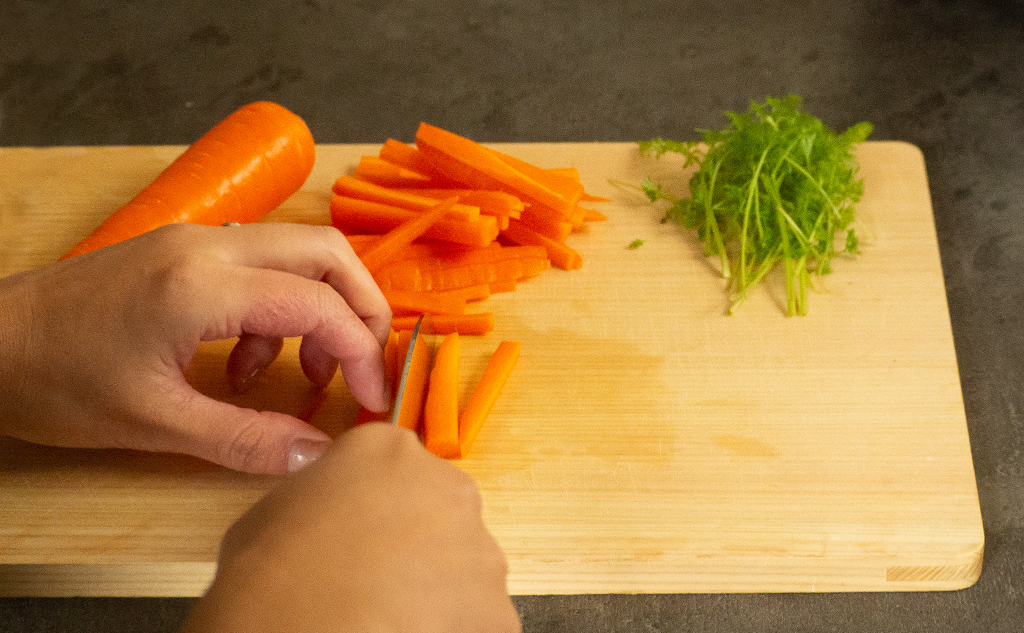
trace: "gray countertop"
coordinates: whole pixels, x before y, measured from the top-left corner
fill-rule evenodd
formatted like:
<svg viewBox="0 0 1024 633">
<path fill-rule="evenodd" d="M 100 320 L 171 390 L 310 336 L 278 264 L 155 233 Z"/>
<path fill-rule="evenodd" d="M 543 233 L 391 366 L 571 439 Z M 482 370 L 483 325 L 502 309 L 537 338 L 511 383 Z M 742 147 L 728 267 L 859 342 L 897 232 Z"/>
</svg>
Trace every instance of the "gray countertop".
<svg viewBox="0 0 1024 633">
<path fill-rule="evenodd" d="M 0 145 L 188 144 L 235 107 L 258 98 L 278 101 L 304 116 L 319 142 L 381 142 L 389 136 L 408 141 L 422 119 L 482 141 L 632 141 L 658 136 L 694 140 L 696 128 L 723 127 L 723 110 L 739 110 L 767 95 L 800 94 L 807 110 L 839 129 L 864 119 L 875 123 L 874 139 L 901 139 L 921 146 L 927 163 L 986 536 L 984 569 L 979 583 L 960 592 L 899 594 L 604 595 L 516 597 L 526 632 L 713 631 L 1017 632 L 1024 621 L 1024 252 L 1024 2 L 893 1 L 784 3 L 654 1 L 339 2 L 330 0 L 225 1 L 103 0 L 84 2 L 8 0 L 0 4 Z M 189 599 L 1 599 L 0 631 L 174 631 L 191 606 Z"/>
</svg>

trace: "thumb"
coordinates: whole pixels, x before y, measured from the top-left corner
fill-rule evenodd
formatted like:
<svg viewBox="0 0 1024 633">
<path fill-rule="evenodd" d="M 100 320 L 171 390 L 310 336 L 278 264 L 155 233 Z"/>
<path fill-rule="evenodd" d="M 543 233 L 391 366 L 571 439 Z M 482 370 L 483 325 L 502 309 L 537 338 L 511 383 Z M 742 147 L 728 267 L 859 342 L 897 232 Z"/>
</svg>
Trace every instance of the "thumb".
<svg viewBox="0 0 1024 633">
<path fill-rule="evenodd" d="M 163 450 L 192 455 L 234 470 L 260 474 L 282 474 L 296 471 L 319 458 L 331 443 L 330 436 L 309 424 L 287 414 L 242 408 L 215 400 L 190 389 L 191 393 L 181 401 L 183 405 L 176 413 L 176 418 L 171 424 L 176 432 L 171 434 L 170 445 Z"/>
</svg>

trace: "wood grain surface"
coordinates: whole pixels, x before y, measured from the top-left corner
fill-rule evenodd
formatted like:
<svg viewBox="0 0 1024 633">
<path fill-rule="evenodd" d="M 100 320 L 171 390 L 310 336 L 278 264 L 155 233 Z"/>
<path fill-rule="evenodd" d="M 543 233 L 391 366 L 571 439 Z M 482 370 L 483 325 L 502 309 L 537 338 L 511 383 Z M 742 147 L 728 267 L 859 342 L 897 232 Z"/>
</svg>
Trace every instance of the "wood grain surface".
<svg viewBox="0 0 1024 633">
<path fill-rule="evenodd" d="M 496 313 L 496 332 L 463 342 L 465 391 L 502 338 L 522 341 L 522 359 L 469 457 L 457 463 L 477 481 L 484 496 L 486 521 L 509 557 L 511 593 L 770 592 L 949 590 L 970 586 L 980 575 L 984 537 L 924 163 L 918 148 L 900 142 L 868 142 L 858 149 L 866 191 L 860 206 L 862 255 L 840 260 L 810 295 L 808 317 L 785 317 L 783 281 L 775 275 L 730 317 L 724 282 L 691 233 L 659 222 L 664 208 L 649 203 L 634 187 L 648 174 L 684 193 L 686 175 L 674 159 L 641 159 L 629 143 L 505 144 L 498 149 L 547 167 L 577 166 L 589 192 L 613 199 L 597 207 L 610 219 L 569 238 L 586 262 L 579 271 L 552 270 L 478 306 Z M 0 595 L 200 595 L 212 577 L 219 539 L 230 523 L 279 480 L 231 472 L 190 458 L 128 452 L 55 449 L 0 438 Z M 52 262 L 146 183 L 184 148 L 176 147 L 0 148 L 0 276 Z M 228 395 L 222 371 L 231 340 L 203 346 L 190 368 L 190 379 L 203 392 L 247 406 L 297 413 L 311 396 L 292 341 L 254 391 L 239 399 Z M 266 220 L 327 223 L 330 183 L 378 145 L 321 145 L 314 173 L 304 187 Z M 334 434 L 350 426 L 357 408 L 339 377 L 313 423 Z"/>
</svg>

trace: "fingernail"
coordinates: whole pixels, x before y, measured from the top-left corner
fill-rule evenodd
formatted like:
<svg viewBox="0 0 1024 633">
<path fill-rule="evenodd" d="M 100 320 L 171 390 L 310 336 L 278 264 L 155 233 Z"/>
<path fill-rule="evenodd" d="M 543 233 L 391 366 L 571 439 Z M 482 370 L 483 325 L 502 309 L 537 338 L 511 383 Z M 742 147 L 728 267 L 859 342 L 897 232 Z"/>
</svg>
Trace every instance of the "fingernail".
<svg viewBox="0 0 1024 633">
<path fill-rule="evenodd" d="M 261 368 L 254 368 L 252 371 L 242 376 L 236 377 L 232 385 L 235 393 L 240 394 L 244 393 L 254 386 L 261 372 Z"/>
<path fill-rule="evenodd" d="M 326 450 L 329 444 L 328 442 L 305 440 L 297 440 L 292 444 L 289 455 L 287 468 L 290 473 L 296 472 L 304 468 L 321 457 Z"/>
</svg>

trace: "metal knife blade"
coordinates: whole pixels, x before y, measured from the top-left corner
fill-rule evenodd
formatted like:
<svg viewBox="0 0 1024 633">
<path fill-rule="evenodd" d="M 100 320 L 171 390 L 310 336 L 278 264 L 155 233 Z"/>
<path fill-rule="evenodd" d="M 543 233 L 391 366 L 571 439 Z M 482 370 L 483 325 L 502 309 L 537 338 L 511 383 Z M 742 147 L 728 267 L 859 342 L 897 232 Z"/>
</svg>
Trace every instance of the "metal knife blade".
<svg viewBox="0 0 1024 633">
<path fill-rule="evenodd" d="M 416 342 L 420 335 L 424 325 L 425 315 L 421 315 L 414 326 L 411 337 L 402 368 L 399 381 L 394 400 L 391 417 L 391 424 L 397 424 L 400 418 L 402 405 L 408 381 L 408 377 L 415 347 Z"/>
</svg>

